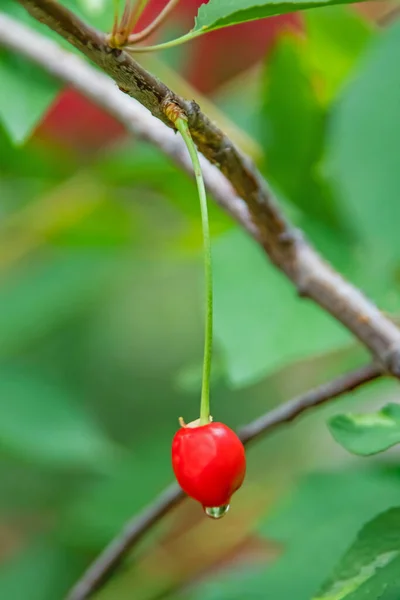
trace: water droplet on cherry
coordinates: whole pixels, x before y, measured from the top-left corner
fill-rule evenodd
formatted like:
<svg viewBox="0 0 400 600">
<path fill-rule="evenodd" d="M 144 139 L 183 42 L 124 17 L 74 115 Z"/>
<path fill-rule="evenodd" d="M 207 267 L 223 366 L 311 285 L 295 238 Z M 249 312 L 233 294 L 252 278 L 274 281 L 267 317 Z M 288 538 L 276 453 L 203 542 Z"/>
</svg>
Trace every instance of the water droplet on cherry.
<svg viewBox="0 0 400 600">
<path fill-rule="evenodd" d="M 230 505 L 228 504 L 217 507 L 204 507 L 204 510 L 207 515 L 208 516 L 213 519 L 220 519 L 229 511 Z"/>
</svg>

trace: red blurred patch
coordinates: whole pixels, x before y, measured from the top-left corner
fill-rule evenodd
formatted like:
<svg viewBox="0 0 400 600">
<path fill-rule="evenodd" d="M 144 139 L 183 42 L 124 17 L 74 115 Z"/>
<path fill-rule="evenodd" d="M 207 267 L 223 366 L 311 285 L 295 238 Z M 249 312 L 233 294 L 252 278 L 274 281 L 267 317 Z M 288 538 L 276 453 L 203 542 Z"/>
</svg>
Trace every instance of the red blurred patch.
<svg viewBox="0 0 400 600">
<path fill-rule="evenodd" d="M 79 152 L 86 153 L 98 149 L 120 136 L 125 135 L 124 129 L 115 119 L 77 92 L 71 89 L 66 89 L 60 96 L 49 112 L 45 120 L 37 131 L 38 135 L 49 136 L 64 145 L 76 148 Z"/>
<path fill-rule="evenodd" d="M 300 21 L 296 15 L 284 15 L 234 26 L 212 32 L 193 42 L 193 48 L 192 61 L 185 75 L 190 82 L 198 89 L 204 93 L 211 92 L 217 87 L 246 70 L 264 58 L 272 48 L 280 33 L 289 29 L 296 30 L 300 29 Z"/>
</svg>

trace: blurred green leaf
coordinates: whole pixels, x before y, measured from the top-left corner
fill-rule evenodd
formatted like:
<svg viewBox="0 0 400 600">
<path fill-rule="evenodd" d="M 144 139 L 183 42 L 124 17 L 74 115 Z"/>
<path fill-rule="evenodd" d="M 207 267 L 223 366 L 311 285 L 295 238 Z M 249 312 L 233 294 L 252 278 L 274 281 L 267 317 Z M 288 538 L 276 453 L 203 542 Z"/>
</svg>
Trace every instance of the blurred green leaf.
<svg viewBox="0 0 400 600">
<path fill-rule="evenodd" d="M 61 530 L 62 536 L 69 544 L 82 547 L 91 551 L 98 551 L 108 543 L 131 517 L 145 506 L 147 502 L 151 502 L 173 478 L 170 462 L 169 449 L 172 432 L 172 430 L 161 432 L 157 429 L 144 440 L 139 440 L 132 455 L 126 461 L 121 461 L 106 478 L 84 490 L 80 497 L 75 498 L 64 515 Z"/>
<path fill-rule="evenodd" d="M 65 389 L 35 375 L 19 370 L 3 369 L 0 374 L 0 447 L 30 462 L 58 468 L 91 468 L 97 470 L 107 470 L 116 455 L 116 450 L 88 413 Z"/>
<path fill-rule="evenodd" d="M 398 502 L 400 490 L 400 477 L 397 470 L 380 471 L 376 468 L 366 472 L 355 470 L 339 473 L 314 474 L 305 478 L 296 489 L 286 497 L 286 501 L 271 515 L 260 529 L 261 534 L 281 545 L 282 555 L 271 564 L 226 574 L 209 583 L 203 584 L 190 596 L 190 600 L 242 600 L 246 598 L 263 598 L 268 597 L 281 600 L 309 600 L 326 579 L 365 522 Z M 377 596 L 364 596 L 370 600 Z"/>
<path fill-rule="evenodd" d="M 54 100 L 61 86 L 58 82 L 38 67 L 20 56 L 3 49 L 0 53 L 0 78 L 1 82 L 0 95 L 0 119 L 14 142 L 20 144 L 26 140 L 40 121 Z"/>
<path fill-rule="evenodd" d="M 46 333 L 78 312 L 83 310 L 110 278 L 112 269 L 115 264 L 115 255 L 112 251 L 80 248 L 55 252 L 48 260 L 36 260 L 15 268 L 1 278 L 0 299 L 0 355 L 7 355 L 20 349 Z"/>
<path fill-rule="evenodd" d="M 395 599 L 400 597 L 400 508 L 392 508 L 377 517 L 363 527 L 355 542 L 341 561 L 330 580 L 323 587 L 321 591 L 313 600 L 354 600 L 381 599 L 382 597 Z"/>
<path fill-rule="evenodd" d="M 185 173 L 177 169 L 173 163 L 155 147 L 145 142 L 129 140 L 107 151 L 97 162 L 94 168 L 97 175 L 107 184 L 131 189 L 134 185 L 137 196 L 143 190 L 155 190 L 165 197 L 197 226 L 198 232 L 198 246 L 202 247 L 200 227 L 200 214 L 195 182 Z M 215 202 L 209 202 L 209 212 L 212 230 L 221 231 L 231 227 L 231 221 Z"/>
<path fill-rule="evenodd" d="M 107 9 L 111 9 L 110 12 L 111 16 L 112 6 L 109 0 L 78 0 L 81 7 L 85 10 L 90 14 L 98 14 L 103 12 Z M 111 23 L 111 18 L 110 21 Z"/>
<path fill-rule="evenodd" d="M 30 546 L 12 559 L 3 562 L 0 568 L 0 596 L 6 600 L 57 600 L 64 597 L 72 580 L 77 576 L 79 567 L 72 562 L 62 549 L 49 541 L 41 541 Z"/>
<path fill-rule="evenodd" d="M 208 31 L 235 24 L 281 14 L 323 6 L 352 3 L 348 0 L 294 0 L 290 1 L 274 0 L 211 0 L 206 4 L 202 4 L 199 9 L 194 28 L 192 33 L 199 32 L 204 33 Z"/>
<path fill-rule="evenodd" d="M 318 97 L 326 103 L 331 101 L 351 73 L 363 52 L 374 35 L 372 26 L 361 14 L 352 7 L 336 6 L 319 11 L 307 11 L 304 15 L 307 34 L 306 38 L 303 42 L 303 58 L 312 70 L 313 80 L 313 86 Z"/>
<path fill-rule="evenodd" d="M 79 163 L 76 156 L 64 148 L 47 143 L 35 137 L 27 142 L 24 146 L 14 146 L 0 121 L 1 185 L 7 185 L 14 194 L 14 204 L 19 198 L 21 191 L 25 192 L 25 188 L 31 198 L 35 193 L 35 188 L 31 186 L 44 186 L 70 176 L 75 172 Z M 5 200 L 2 192 L 0 198 L 1 206 Z"/>
<path fill-rule="evenodd" d="M 104 31 L 110 31 L 112 27 L 114 12 L 114 0 L 62 0 L 62 3 L 68 7 L 72 11 L 91 25 Z M 122 14 L 124 4 L 122 0 L 120 0 L 120 10 Z"/>
<path fill-rule="evenodd" d="M 331 418 L 328 424 L 331 432 L 335 440 L 350 452 L 359 455 L 366 456 L 378 453 L 386 450 L 396 444 L 400 443 L 400 405 L 396 404 L 389 404 L 375 413 L 354 414 L 350 413 L 337 415 Z"/>
<path fill-rule="evenodd" d="M 398 223 L 400 219 L 400 204 L 398 200 L 400 185 L 400 173 L 398 157 L 400 153 L 400 122 L 398 115 L 400 100 L 400 23 L 396 23 L 381 33 L 367 53 L 355 78 L 347 86 L 333 111 L 328 141 L 327 169 L 341 195 L 343 206 L 349 219 L 355 226 L 371 250 L 379 253 L 389 260 L 398 255 Z"/>
<path fill-rule="evenodd" d="M 213 100 L 217 105 L 220 111 L 224 113 L 229 119 L 244 131 L 257 143 L 261 141 L 262 126 L 260 123 L 260 108 L 259 104 L 260 88 L 260 78 L 257 72 L 250 71 L 241 72 L 240 78 L 234 79 L 227 85 L 219 87 L 213 94 Z M 243 110 L 243 106 L 246 106 L 246 110 Z"/>
<path fill-rule="evenodd" d="M 135 220 L 135 214 L 130 206 L 124 205 L 120 200 L 117 190 L 108 190 L 109 198 L 107 192 L 99 188 L 97 200 L 101 199 L 104 194 L 105 199 L 100 201 L 92 209 L 88 215 L 83 214 L 81 218 L 78 217 L 74 223 L 67 223 L 51 236 L 56 239 L 57 245 L 92 249 L 101 248 L 105 251 L 108 248 L 132 248 L 136 240 L 138 226 Z M 89 203 L 88 197 L 82 199 L 80 206 L 84 206 L 84 202 Z M 81 200 L 78 195 L 77 204 Z"/>
<path fill-rule="evenodd" d="M 60 0 L 60 2 L 91 25 L 105 31 L 111 30 L 114 13 L 114 0 Z M 22 21 L 31 27 L 38 30 L 44 35 L 58 41 L 58 43 L 67 48 L 72 52 L 80 53 L 72 47 L 69 43 L 61 38 L 58 34 L 31 17 L 27 11 L 21 6 L 17 5 L 14 0 L 1 0 L 1 9 Z"/>
<path fill-rule="evenodd" d="M 175 381 L 176 386 L 181 390 L 188 393 L 198 393 L 201 388 L 203 366 L 202 362 L 197 362 L 195 363 L 187 364 L 179 370 L 176 376 Z M 214 351 L 211 369 L 211 374 L 210 378 L 211 386 L 213 386 L 224 380 L 225 370 L 226 372 L 225 365 L 219 353 Z"/>
<path fill-rule="evenodd" d="M 81 56 L 80 51 L 75 48 L 66 40 L 50 28 L 31 16 L 25 8 L 14 0 L 1 0 L 1 10 L 17 19 L 26 25 L 38 31 L 44 36 L 52 39 L 70 52 L 75 53 Z M 113 17 L 113 0 L 105 0 L 109 9 L 96 12 L 91 11 L 83 4 L 85 0 L 62 0 L 62 3 L 75 13 L 79 17 L 88 22 L 93 26 L 106 31 L 111 29 Z"/>
<path fill-rule="evenodd" d="M 328 188 L 318 173 L 317 166 L 322 152 L 325 129 L 325 116 L 324 111 L 316 95 L 310 75 L 304 65 L 302 44 L 294 37 L 284 36 L 268 59 L 264 74 L 260 126 L 263 133 L 262 141 L 266 154 L 266 169 L 268 176 L 286 197 L 300 207 L 311 217 L 318 218 L 330 226 L 340 223 L 333 199 Z M 290 95 L 287 88 L 287 81 L 290 81 Z"/>
<path fill-rule="evenodd" d="M 373 284 L 374 292 L 377 285 L 375 278 L 375 272 L 368 270 L 366 273 L 364 258 L 357 260 L 355 243 L 350 234 L 339 230 L 325 223 L 318 218 L 314 218 L 305 212 L 303 212 L 300 218 L 296 218 L 296 225 L 304 231 L 307 237 L 322 256 L 330 262 L 337 270 L 354 283 L 365 285 L 366 281 Z"/>
<path fill-rule="evenodd" d="M 340 324 L 311 303 L 300 299 L 291 285 L 268 261 L 260 248 L 241 231 L 235 230 L 219 238 L 213 245 L 213 255 L 215 279 L 215 336 L 222 349 L 229 379 L 236 386 L 246 385 L 259 379 L 291 362 L 308 356 L 341 348 L 350 342 L 350 336 Z"/>
</svg>

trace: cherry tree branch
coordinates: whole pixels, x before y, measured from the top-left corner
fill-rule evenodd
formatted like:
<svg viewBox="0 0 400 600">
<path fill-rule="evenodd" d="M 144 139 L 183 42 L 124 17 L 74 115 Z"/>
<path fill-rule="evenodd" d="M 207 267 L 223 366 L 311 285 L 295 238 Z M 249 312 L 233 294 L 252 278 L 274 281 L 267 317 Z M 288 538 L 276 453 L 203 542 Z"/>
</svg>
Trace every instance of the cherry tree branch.
<svg viewBox="0 0 400 600">
<path fill-rule="evenodd" d="M 83 575 L 67 596 L 66 600 L 85 600 L 103 584 L 112 574 L 133 548 L 153 526 L 184 499 L 185 495 L 177 484 L 173 484 L 168 487 L 150 504 L 140 513 L 132 518 L 117 537 L 110 543 Z M 238 433 L 243 443 L 247 444 L 283 425 L 289 423 L 308 410 L 318 406 L 353 390 L 380 377 L 383 373 L 377 365 L 372 364 L 364 366 L 305 393 L 264 414 L 241 428 Z"/>
<path fill-rule="evenodd" d="M 128 132 L 156 146 L 180 168 L 193 177 L 193 167 L 185 145 L 180 136 L 176 135 L 173 130 L 165 126 L 137 101 L 120 92 L 111 79 L 78 56 L 61 48 L 58 44 L 5 14 L 0 12 L 0 45 L 22 55 L 42 68 L 51 75 L 73 87 L 106 111 L 122 124 Z M 201 156 L 203 175 L 208 190 L 216 202 L 248 231 L 257 240 L 257 229 L 252 221 L 246 205 L 235 193 L 231 185 L 218 169 Z"/>
<path fill-rule="evenodd" d="M 222 172 L 235 191 L 235 195 L 245 202 L 253 233 L 272 261 L 293 283 L 300 294 L 313 300 L 350 330 L 371 352 L 385 370 L 395 376 L 400 378 L 400 329 L 356 288 L 346 281 L 325 262 L 305 239 L 287 220 L 279 208 L 272 191 L 250 159 L 241 153 L 223 132 L 203 114 L 196 103 L 184 100 L 148 72 L 127 53 L 121 50 L 110 48 L 106 35 L 90 27 L 64 6 L 54 0 L 17 0 L 34 17 L 59 34 L 111 77 L 122 91 L 136 99 L 168 127 L 173 127 L 165 113 L 166 103 L 174 102 L 186 113 L 191 134 L 198 148 L 206 158 Z M 221 198 L 222 204 L 232 215 L 231 194 L 226 198 Z"/>
</svg>

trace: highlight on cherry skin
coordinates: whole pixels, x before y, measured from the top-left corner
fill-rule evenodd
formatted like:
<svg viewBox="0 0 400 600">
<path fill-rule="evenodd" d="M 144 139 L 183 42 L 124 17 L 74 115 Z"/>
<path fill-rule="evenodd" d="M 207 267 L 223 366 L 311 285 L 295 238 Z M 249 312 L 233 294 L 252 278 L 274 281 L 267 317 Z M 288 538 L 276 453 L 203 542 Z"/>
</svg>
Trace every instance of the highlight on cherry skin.
<svg viewBox="0 0 400 600">
<path fill-rule="evenodd" d="M 224 424 L 219 422 L 213 422 L 203 425 L 197 420 L 187 425 L 180 419 L 181 428 L 175 434 L 172 444 L 172 464 L 176 479 L 185 493 L 202 505 L 205 512 L 210 518 L 217 519 L 222 517 L 228 512 L 231 498 L 235 491 L 239 489 L 244 480 L 246 468 L 246 460 L 244 446 L 234 431 Z"/>
</svg>

